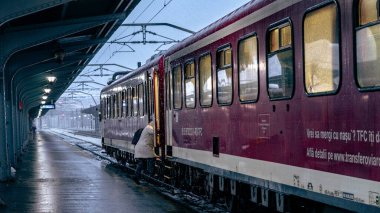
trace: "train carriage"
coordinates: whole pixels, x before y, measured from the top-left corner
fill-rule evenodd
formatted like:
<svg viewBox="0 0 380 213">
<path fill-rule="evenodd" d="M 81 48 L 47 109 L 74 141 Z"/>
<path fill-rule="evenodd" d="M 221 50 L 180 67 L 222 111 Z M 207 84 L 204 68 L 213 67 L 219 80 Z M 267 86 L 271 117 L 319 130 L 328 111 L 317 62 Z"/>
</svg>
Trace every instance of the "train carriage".
<svg viewBox="0 0 380 213">
<path fill-rule="evenodd" d="M 163 115 L 162 103 L 160 103 L 160 94 L 162 94 L 163 74 L 163 64 L 161 56 L 152 59 L 149 63 L 128 74 L 122 78 L 117 80 L 110 85 L 104 88 L 101 92 L 101 108 L 102 126 L 101 130 L 102 140 L 102 145 L 108 153 L 112 155 L 124 163 L 133 160 L 134 146 L 131 142 L 134 134 L 138 129 L 146 126 L 150 121 L 154 120 L 155 124 L 155 144 L 158 155 L 160 151 L 159 147 L 164 147 L 164 143 L 160 142 L 164 141 L 163 126 L 163 119 L 160 119 Z"/>
<path fill-rule="evenodd" d="M 165 157 L 171 171 L 164 175 L 169 183 L 204 192 L 212 199 L 224 197 L 230 210 L 234 209 L 238 200 L 246 200 L 273 208 L 278 211 L 298 211 L 302 206 L 308 211 L 349 210 L 358 212 L 369 211 L 380 211 L 380 125 L 377 121 L 380 117 L 379 87 L 380 75 L 378 55 L 379 43 L 379 0 L 294 0 L 288 1 L 276 0 L 254 0 L 171 48 L 156 60 L 144 66 L 150 68 L 154 65 L 160 74 L 155 92 L 155 103 L 159 111 L 154 118 L 160 121 L 160 128 L 156 133 L 161 148 L 160 154 Z M 110 126 L 114 130 L 121 127 L 116 124 L 105 127 L 104 141 L 115 136 L 106 134 Z M 123 82 L 131 81 L 132 74 L 111 85 L 114 89 Z M 129 143 L 130 135 L 123 143 Z"/>
</svg>

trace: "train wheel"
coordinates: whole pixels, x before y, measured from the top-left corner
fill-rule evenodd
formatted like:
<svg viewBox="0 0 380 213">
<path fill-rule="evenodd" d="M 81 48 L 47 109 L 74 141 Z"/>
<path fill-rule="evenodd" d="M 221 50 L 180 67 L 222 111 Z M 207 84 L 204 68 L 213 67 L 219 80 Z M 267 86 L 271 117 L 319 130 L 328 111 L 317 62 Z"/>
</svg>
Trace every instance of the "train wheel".
<svg viewBox="0 0 380 213">
<path fill-rule="evenodd" d="M 187 190 L 186 187 L 185 175 L 186 173 L 186 167 L 184 165 L 180 165 L 179 167 L 178 165 L 177 172 L 177 183 L 179 188 Z"/>
<path fill-rule="evenodd" d="M 237 212 L 238 197 L 236 195 L 232 195 L 229 193 L 228 192 L 225 196 L 225 203 L 226 209 L 230 212 Z"/>
<path fill-rule="evenodd" d="M 208 174 L 205 179 L 204 184 L 205 192 L 207 197 L 210 202 L 215 202 L 217 199 L 217 194 L 215 180 L 214 175 L 210 174 Z"/>
<path fill-rule="evenodd" d="M 224 187 L 224 198 L 226 209 L 230 212 L 236 212 L 238 208 L 239 196 L 237 188 L 238 187 L 238 183 L 234 180 L 225 180 L 226 184 Z"/>
<path fill-rule="evenodd" d="M 193 193 L 198 195 L 202 193 L 203 183 L 202 185 L 203 178 L 202 180 L 203 176 L 203 172 L 201 170 L 197 169 L 195 169 L 193 173 L 193 187 L 192 191 Z"/>
</svg>

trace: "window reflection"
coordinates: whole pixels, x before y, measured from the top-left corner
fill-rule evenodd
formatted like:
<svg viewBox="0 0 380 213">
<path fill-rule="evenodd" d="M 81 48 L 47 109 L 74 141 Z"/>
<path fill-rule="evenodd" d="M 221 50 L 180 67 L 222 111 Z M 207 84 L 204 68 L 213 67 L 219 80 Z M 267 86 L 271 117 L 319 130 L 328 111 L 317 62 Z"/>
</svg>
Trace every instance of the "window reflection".
<svg viewBox="0 0 380 213">
<path fill-rule="evenodd" d="M 268 94 L 271 99 L 276 99 L 291 98 L 293 92 L 294 84 L 293 54 L 291 34 L 291 28 L 290 23 L 286 23 L 281 25 L 270 30 L 271 39 L 270 40 L 271 43 L 275 42 L 277 45 L 276 49 L 271 48 L 271 49 L 268 55 L 268 71 L 267 82 Z M 273 40 L 274 36 L 277 40 Z M 273 46 L 272 44 L 269 45 Z"/>
<path fill-rule="evenodd" d="M 187 108 L 194 108 L 195 106 L 195 77 L 194 62 L 192 62 L 185 65 L 185 104 Z"/>
<path fill-rule="evenodd" d="M 217 75 L 217 85 L 218 103 L 221 104 L 228 104 L 232 103 L 232 90 L 233 92 L 232 83 L 232 69 L 231 60 L 232 62 L 231 48 L 229 47 L 222 50 L 218 51 L 217 56 L 218 54 L 217 70 L 218 68 Z"/>
</svg>

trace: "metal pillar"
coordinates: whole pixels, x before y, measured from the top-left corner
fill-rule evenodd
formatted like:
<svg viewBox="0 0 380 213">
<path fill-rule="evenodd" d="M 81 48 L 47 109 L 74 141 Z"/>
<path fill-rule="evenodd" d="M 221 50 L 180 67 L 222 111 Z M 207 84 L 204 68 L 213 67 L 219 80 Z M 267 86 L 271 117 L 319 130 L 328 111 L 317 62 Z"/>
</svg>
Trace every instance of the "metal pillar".
<svg viewBox="0 0 380 213">
<path fill-rule="evenodd" d="M 11 171 L 10 170 L 10 166 L 8 162 L 8 154 L 6 141 L 5 130 L 5 122 L 0 122 L 0 180 L 5 180 L 9 178 L 10 176 Z M 4 106 L 4 99 L 3 80 L 0 80 L 0 117 L 5 117 Z"/>
</svg>

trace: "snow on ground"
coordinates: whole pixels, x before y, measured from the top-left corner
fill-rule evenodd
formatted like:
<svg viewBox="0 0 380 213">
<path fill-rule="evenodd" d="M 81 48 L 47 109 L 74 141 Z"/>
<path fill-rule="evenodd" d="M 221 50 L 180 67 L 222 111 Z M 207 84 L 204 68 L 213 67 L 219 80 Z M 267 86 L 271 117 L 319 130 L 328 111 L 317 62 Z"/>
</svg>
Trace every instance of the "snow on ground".
<svg viewBox="0 0 380 213">
<path fill-rule="evenodd" d="M 63 129 L 50 128 L 49 131 L 64 135 L 70 137 L 85 141 L 93 144 L 97 146 L 101 147 L 101 139 L 99 138 L 94 138 L 92 137 L 79 135 L 73 134 L 71 130 Z"/>
</svg>

